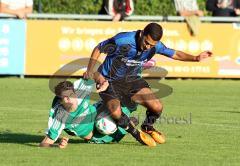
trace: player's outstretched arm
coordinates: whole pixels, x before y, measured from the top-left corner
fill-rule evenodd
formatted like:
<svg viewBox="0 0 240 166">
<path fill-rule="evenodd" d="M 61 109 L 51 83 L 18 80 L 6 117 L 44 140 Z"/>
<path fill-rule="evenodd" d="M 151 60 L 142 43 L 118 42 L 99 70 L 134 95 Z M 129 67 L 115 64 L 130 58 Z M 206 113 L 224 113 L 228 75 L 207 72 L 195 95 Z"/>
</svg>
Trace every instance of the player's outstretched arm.
<svg viewBox="0 0 240 166">
<path fill-rule="evenodd" d="M 93 78 L 93 76 L 94 70 L 93 72 L 96 63 L 100 55 L 101 54 L 99 49 L 98 46 L 96 46 L 93 51 L 91 55 L 91 57 L 88 64 L 87 71 L 83 74 L 83 78 L 86 79 Z"/>
<path fill-rule="evenodd" d="M 62 149 L 67 147 L 68 141 L 69 139 L 67 137 L 63 137 L 58 145 L 54 144 L 55 141 L 51 139 L 50 139 L 47 135 L 39 145 L 41 147 L 58 147 Z"/>
<path fill-rule="evenodd" d="M 205 51 L 196 56 L 191 55 L 181 51 L 176 51 L 172 58 L 176 60 L 185 61 L 191 61 L 195 62 L 193 61 L 197 62 L 202 61 L 204 59 L 208 58 L 212 56 L 212 52 L 208 51 Z"/>
</svg>

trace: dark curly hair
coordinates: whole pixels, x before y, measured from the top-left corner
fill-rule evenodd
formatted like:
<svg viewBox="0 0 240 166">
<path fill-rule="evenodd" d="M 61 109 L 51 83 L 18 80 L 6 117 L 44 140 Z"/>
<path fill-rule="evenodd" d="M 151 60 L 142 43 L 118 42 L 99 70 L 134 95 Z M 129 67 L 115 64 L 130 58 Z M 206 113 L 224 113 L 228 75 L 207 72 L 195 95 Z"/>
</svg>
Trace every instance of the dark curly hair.
<svg viewBox="0 0 240 166">
<path fill-rule="evenodd" d="M 144 29 L 144 34 L 145 36 L 150 35 L 153 40 L 155 41 L 159 41 L 162 37 L 163 33 L 163 29 L 162 29 L 161 25 L 160 25 L 156 23 L 149 23 Z"/>
<path fill-rule="evenodd" d="M 60 82 L 55 88 L 55 95 L 59 97 L 61 97 L 62 92 L 68 90 L 73 90 L 74 92 L 74 87 L 72 82 L 68 81 L 62 81 L 64 82 Z"/>
</svg>

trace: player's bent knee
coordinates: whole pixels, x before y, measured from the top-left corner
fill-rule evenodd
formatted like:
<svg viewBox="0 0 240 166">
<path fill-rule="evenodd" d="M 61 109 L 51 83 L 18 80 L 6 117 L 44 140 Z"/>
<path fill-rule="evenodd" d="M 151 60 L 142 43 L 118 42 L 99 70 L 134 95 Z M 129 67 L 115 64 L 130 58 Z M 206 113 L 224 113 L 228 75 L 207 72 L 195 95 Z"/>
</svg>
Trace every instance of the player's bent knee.
<svg viewBox="0 0 240 166">
<path fill-rule="evenodd" d="M 156 102 L 157 103 L 153 103 L 151 106 L 151 110 L 156 113 L 161 113 L 163 110 L 163 106 L 160 102 Z"/>
<path fill-rule="evenodd" d="M 111 116 L 115 119 L 119 119 L 121 116 L 122 110 L 121 112 L 121 107 L 119 106 L 112 106 L 114 107 L 110 107 L 109 109 Z"/>
</svg>

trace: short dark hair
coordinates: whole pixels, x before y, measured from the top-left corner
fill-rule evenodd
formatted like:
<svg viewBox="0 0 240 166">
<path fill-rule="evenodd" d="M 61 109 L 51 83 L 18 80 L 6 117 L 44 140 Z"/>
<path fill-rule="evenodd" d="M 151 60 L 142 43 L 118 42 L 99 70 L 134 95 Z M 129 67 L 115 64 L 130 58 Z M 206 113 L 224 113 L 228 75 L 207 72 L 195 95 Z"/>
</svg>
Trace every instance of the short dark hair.
<svg viewBox="0 0 240 166">
<path fill-rule="evenodd" d="M 160 25 L 156 23 L 149 23 L 144 29 L 144 34 L 145 36 L 150 35 L 153 40 L 155 41 L 159 41 L 162 37 L 163 33 L 163 29 L 162 29 L 161 25 Z"/>
<path fill-rule="evenodd" d="M 62 92 L 68 90 L 73 90 L 74 92 L 74 87 L 72 82 L 68 81 L 62 81 L 64 82 L 60 82 L 55 88 L 55 95 L 59 97 L 61 97 Z"/>
</svg>

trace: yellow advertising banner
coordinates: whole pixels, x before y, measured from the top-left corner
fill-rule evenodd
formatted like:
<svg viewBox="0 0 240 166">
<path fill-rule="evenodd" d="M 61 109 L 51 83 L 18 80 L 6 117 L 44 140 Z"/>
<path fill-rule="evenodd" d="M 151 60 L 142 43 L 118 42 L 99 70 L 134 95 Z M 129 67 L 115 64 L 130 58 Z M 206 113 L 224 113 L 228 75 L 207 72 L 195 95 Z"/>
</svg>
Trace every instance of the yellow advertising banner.
<svg viewBox="0 0 240 166">
<path fill-rule="evenodd" d="M 51 75 L 55 74 L 60 75 L 81 75 L 86 68 L 88 60 L 94 47 L 100 42 L 120 32 L 142 29 L 149 22 L 131 22 L 87 21 L 71 21 L 49 20 L 27 20 L 27 37 L 26 60 L 26 75 Z M 225 78 L 240 78 L 240 24 L 234 24 L 202 23 L 200 26 L 200 32 L 198 36 L 191 36 L 185 23 L 174 23 L 160 22 L 164 29 L 164 36 L 162 41 L 166 46 L 174 49 L 184 51 L 196 55 L 205 50 L 209 50 L 214 53 L 213 57 L 203 62 L 182 62 L 173 60 L 160 55 L 155 55 L 152 60 L 156 66 L 164 68 L 168 71 L 167 77 L 174 77 Z M 158 76 L 158 72 L 153 67 L 147 76 Z M 101 55 L 100 62 L 104 59 L 106 55 Z"/>
</svg>

